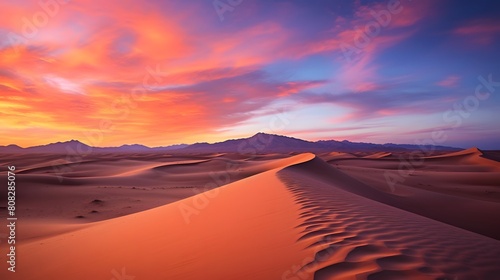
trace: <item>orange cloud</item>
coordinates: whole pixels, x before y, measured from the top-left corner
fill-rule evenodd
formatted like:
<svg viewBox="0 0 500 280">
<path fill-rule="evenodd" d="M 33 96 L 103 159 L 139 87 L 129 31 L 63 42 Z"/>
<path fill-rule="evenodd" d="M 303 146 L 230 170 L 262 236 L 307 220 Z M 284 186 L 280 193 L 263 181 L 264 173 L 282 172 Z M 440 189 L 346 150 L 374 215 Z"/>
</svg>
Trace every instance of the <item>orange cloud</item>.
<svg viewBox="0 0 500 280">
<path fill-rule="evenodd" d="M 359 6 L 353 17 L 338 17 L 329 30 L 304 25 L 288 18 L 292 3 L 280 4 L 282 8 L 270 17 L 257 15 L 259 3 L 247 3 L 232 14 L 234 21 L 220 22 L 215 11 L 210 3 L 197 5 L 181 1 L 149 1 L 127 0 L 119 1 L 75 0 L 58 6 L 42 26 L 33 22 L 34 15 L 47 12 L 37 1 L 8 1 L 1 6 L 0 34 L 16 34 L 17 42 L 5 35 L 0 42 L 0 113 L 3 123 L 0 133 L 5 136 L 0 145 L 14 143 L 22 145 L 42 144 L 76 138 L 93 145 L 106 146 L 135 142 L 150 145 L 163 145 L 200 140 L 202 136 L 211 136 L 207 141 L 221 136 L 218 132 L 267 114 L 271 105 L 285 101 L 297 101 L 296 97 L 314 90 L 325 91 L 327 82 L 340 92 L 336 99 L 319 94 L 303 95 L 312 99 L 323 97 L 326 102 L 336 102 L 352 111 L 342 122 L 365 117 L 393 115 L 404 110 L 417 111 L 416 107 L 406 106 L 380 93 L 370 94 L 385 88 L 378 59 L 381 53 L 405 40 L 414 33 L 425 18 L 436 13 L 429 6 L 432 1 L 401 1 L 403 7 L 400 13 L 391 15 L 390 21 L 375 34 L 367 34 L 368 25 L 379 22 L 372 14 L 380 15 L 387 7 L 387 3 Z M 308 78 L 295 79 L 280 74 L 296 69 L 283 69 L 282 61 L 300 64 L 312 56 L 319 56 L 333 65 L 332 81 Z M 458 29 L 455 33 L 462 36 L 486 37 L 496 32 L 497 28 L 480 22 Z M 437 83 L 442 86 L 453 86 L 457 81 L 450 78 Z M 354 48 L 350 59 L 346 59 L 346 44 Z M 31 23 L 37 29 L 28 37 L 25 32 Z M 21 135 L 37 135 L 27 139 Z"/>
<path fill-rule="evenodd" d="M 98 139 L 86 139 L 96 145 L 122 144 L 125 140 L 155 145 L 177 143 L 187 135 L 208 134 L 221 127 L 226 127 L 250 118 L 253 112 L 273 101 L 321 85 L 322 81 L 286 81 L 270 80 L 266 73 L 258 70 L 260 65 L 289 55 L 290 51 L 283 48 L 293 35 L 278 23 L 267 21 L 239 29 L 237 33 L 193 31 L 183 24 L 186 15 L 171 13 L 168 18 L 158 10 L 175 8 L 164 3 L 162 7 L 130 0 L 119 3 L 85 0 L 61 5 L 44 26 L 38 26 L 34 36 L 12 45 L 10 41 L 0 49 L 0 67 L 5 73 L 0 76 L 0 104 L 6 126 L 1 130 L 7 134 L 21 134 L 36 131 L 45 137 L 34 140 L 11 138 L 4 140 L 23 144 L 33 141 L 37 144 L 74 138 L 83 140 L 97 131 L 103 136 Z M 1 27 L 23 36 L 25 18 L 31 20 L 33 15 L 45 11 L 34 2 L 23 4 L 10 4 L 5 6 L 7 16 L 0 19 Z M 370 59 L 365 59 L 346 71 L 346 78 L 371 71 L 366 69 Z M 353 36 L 353 31 L 342 33 L 341 37 Z M 140 97 L 134 96 L 134 90 L 141 91 Z"/>
</svg>

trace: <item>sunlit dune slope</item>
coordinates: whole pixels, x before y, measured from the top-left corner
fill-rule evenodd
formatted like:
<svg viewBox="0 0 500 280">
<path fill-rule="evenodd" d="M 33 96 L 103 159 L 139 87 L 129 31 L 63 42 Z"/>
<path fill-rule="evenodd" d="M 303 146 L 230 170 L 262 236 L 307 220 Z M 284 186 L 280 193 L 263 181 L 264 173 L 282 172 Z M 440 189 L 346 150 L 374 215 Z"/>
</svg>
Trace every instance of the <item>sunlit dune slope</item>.
<svg viewBox="0 0 500 280">
<path fill-rule="evenodd" d="M 113 270 L 120 271 L 124 267 L 129 275 L 136 276 L 136 279 L 280 279 L 283 273 L 296 263 L 300 264 L 305 254 L 295 242 L 300 230 L 296 229 L 299 207 L 294 202 L 291 194 L 275 175 L 276 171 L 285 166 L 313 158 L 312 154 L 304 154 L 275 162 L 275 169 L 228 185 L 212 191 L 195 196 L 161 207 L 131 215 L 97 223 L 85 229 L 40 240 L 19 246 L 20 265 L 16 274 L 17 279 L 111 279 Z"/>
</svg>

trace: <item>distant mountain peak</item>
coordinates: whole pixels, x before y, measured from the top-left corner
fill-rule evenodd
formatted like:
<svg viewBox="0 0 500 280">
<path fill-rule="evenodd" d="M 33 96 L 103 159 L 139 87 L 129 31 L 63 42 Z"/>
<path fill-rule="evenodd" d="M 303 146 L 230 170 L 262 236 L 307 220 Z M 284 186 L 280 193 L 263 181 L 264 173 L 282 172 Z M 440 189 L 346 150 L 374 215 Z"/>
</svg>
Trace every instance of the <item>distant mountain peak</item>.
<svg viewBox="0 0 500 280">
<path fill-rule="evenodd" d="M 57 142 L 44 145 L 39 145 L 42 146 L 59 145 L 64 144 L 78 144 L 87 145 L 83 143 L 78 140 L 72 139 L 67 141 L 61 141 L 63 142 L 59 141 Z"/>
<path fill-rule="evenodd" d="M 120 146 L 121 147 L 137 147 L 146 148 L 150 148 L 146 146 L 141 144 L 125 144 Z"/>
<path fill-rule="evenodd" d="M 306 140 L 305 140 L 289 136 L 282 135 L 269 133 L 261 132 L 259 132 L 254 135 L 248 138 L 243 138 L 246 139 L 254 138 L 271 137 L 281 139 L 297 140 L 305 142 L 311 142 Z"/>
<path fill-rule="evenodd" d="M 5 147 L 14 148 L 22 148 L 19 146 L 14 144 L 10 144 Z"/>
<path fill-rule="evenodd" d="M 255 134 L 251 137 L 249 138 L 260 136 L 283 136 L 281 135 L 272 134 L 263 132 L 259 132 Z M 284 135 L 283 137 L 285 137 Z"/>
<path fill-rule="evenodd" d="M 74 139 L 64 142 L 51 143 L 51 144 L 25 148 L 25 149 L 13 144 L 5 147 L 0 147 L 0 152 L 9 153 L 27 152 L 34 153 L 60 153 L 79 152 L 83 150 L 87 151 L 107 153 L 125 153 L 132 152 L 136 153 L 145 152 L 174 152 L 197 153 L 218 153 L 222 152 L 227 153 L 276 153 L 303 152 L 354 152 L 358 151 L 385 152 L 412 150 L 420 148 L 416 145 L 404 144 L 380 144 L 351 142 L 346 140 L 342 141 L 331 140 L 309 141 L 297 138 L 263 132 L 259 132 L 248 138 L 232 139 L 221 142 L 213 143 L 200 142 L 190 145 L 183 144 L 157 147 L 152 148 L 141 144 L 127 144 L 117 147 L 92 147 Z M 440 146 L 436 146 L 436 149 L 454 151 L 461 150 L 455 148 Z M 483 153 L 476 148 L 466 149 L 466 153 Z"/>
</svg>

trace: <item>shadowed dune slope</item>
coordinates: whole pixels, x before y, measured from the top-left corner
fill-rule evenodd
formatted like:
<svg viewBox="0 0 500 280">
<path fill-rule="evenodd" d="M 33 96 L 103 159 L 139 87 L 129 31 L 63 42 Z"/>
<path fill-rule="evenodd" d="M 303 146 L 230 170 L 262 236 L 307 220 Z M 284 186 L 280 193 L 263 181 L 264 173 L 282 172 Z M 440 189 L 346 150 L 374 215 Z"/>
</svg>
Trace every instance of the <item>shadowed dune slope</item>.
<svg viewBox="0 0 500 280">
<path fill-rule="evenodd" d="M 498 200 L 486 198 L 475 193 L 478 184 L 486 186 L 481 189 L 498 191 L 498 180 L 500 174 L 492 171 L 484 172 L 470 172 L 466 173 L 446 171 L 431 171 L 418 169 L 402 183 L 395 186 L 391 189 L 386 180 L 385 176 L 386 172 L 398 174 L 398 168 L 377 166 L 377 168 L 363 166 L 367 159 L 359 159 L 359 163 L 351 159 L 349 163 L 340 163 L 340 168 L 326 163 L 318 158 L 304 164 L 312 175 L 327 182 L 336 182 L 336 186 L 345 190 L 376 201 L 456 226 L 500 240 L 500 227 L 495 219 L 491 218 L 487 213 L 500 213 L 500 204 Z M 429 183 L 429 186 L 415 185 L 409 184 L 415 182 Z M 458 162 L 453 165 L 460 167 Z M 448 157 L 443 160 L 450 160 Z"/>
</svg>

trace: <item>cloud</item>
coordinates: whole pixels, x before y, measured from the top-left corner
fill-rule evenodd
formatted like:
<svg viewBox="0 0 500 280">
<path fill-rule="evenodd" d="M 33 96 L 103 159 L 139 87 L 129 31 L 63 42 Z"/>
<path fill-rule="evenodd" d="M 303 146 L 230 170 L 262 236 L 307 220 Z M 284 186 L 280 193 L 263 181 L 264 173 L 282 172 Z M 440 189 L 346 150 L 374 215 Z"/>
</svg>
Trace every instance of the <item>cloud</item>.
<svg viewBox="0 0 500 280">
<path fill-rule="evenodd" d="M 30 37 L 13 44 L 7 35 L 13 33 L 23 36 L 26 20 L 33 21 L 33 15 L 43 10 L 36 1 L 6 1 L 0 23 L 0 103 L 3 126 L 0 131 L 4 135 L 35 133 L 43 136 L 34 140 L 15 138 L 3 140 L 9 142 L 54 142 L 67 139 L 81 138 L 82 133 L 99 129 L 103 120 L 113 122 L 114 128 L 102 139 L 102 145 L 122 144 L 130 141 L 153 145 L 194 141 L 204 136 L 214 139 L 220 136 L 219 131 L 240 127 L 242 123 L 258 123 L 274 104 L 290 104 L 298 111 L 307 107 L 314 117 L 329 117 L 326 105 L 316 111 L 316 105 L 322 103 L 335 104 L 349 112 L 335 121 L 347 124 L 357 121 L 436 112 L 442 108 L 444 101 L 457 99 L 456 86 L 464 76 L 460 69 L 443 69 L 450 73 L 458 73 L 438 81 L 423 81 L 421 69 L 407 67 L 412 71 L 402 74 L 398 58 L 408 54 L 405 48 L 432 23 L 447 20 L 439 17 L 441 6 L 432 1 L 401 1 L 401 11 L 390 15 L 387 24 L 383 23 L 389 1 L 354 2 L 316 1 L 249 1 L 239 6 L 221 22 L 210 1 L 205 2 L 124 0 L 119 3 L 111 1 L 82 0 L 68 2 Z M 452 33 L 477 45 L 494 44 L 499 24 L 492 20 L 475 20 L 458 27 Z M 141 98 L 134 98 L 133 91 L 138 87 L 146 88 Z M 318 126 L 325 134 L 330 128 Z M 434 91 L 432 82 L 442 87 Z M 143 87 L 148 76 L 150 86 Z"/>
<path fill-rule="evenodd" d="M 228 71 L 225 75 L 212 80 L 207 80 L 188 85 L 155 91 L 151 96 L 168 108 L 181 104 L 187 107 L 178 111 L 172 118 L 176 120 L 175 126 L 184 132 L 194 125 L 199 130 L 210 130 L 217 128 L 232 126 L 259 115 L 259 111 L 272 102 L 298 94 L 306 90 L 322 85 L 326 81 L 283 81 L 273 79 L 271 75 L 263 71 L 258 70 L 245 72 L 240 69 L 234 69 L 236 75 L 230 75 Z M 220 74 L 220 68 L 213 71 Z M 156 124 L 162 120 L 152 121 Z M 163 101 L 170 99 L 172 103 Z"/>
<path fill-rule="evenodd" d="M 300 48 L 293 49 L 296 56 L 308 56 L 318 54 L 333 54 L 333 62 L 339 64 L 341 68 L 335 78 L 341 83 L 336 85 L 353 92 L 366 92 L 378 88 L 377 83 L 381 80 L 378 72 L 381 66 L 376 60 L 381 53 L 411 37 L 419 27 L 418 23 L 427 18 L 435 16 L 437 8 L 432 9 L 431 2 L 427 1 L 412 2 L 404 1 L 398 1 L 399 5 L 395 13 L 389 12 L 387 3 L 380 3 L 360 5 L 352 17 L 337 17 L 332 27 L 328 32 L 324 32 L 321 37 L 304 44 L 297 44 Z"/>
<path fill-rule="evenodd" d="M 85 94 L 85 93 L 82 87 L 76 83 L 66 79 L 59 77 L 51 75 L 47 75 L 49 76 L 45 76 L 45 81 L 50 85 L 56 88 L 57 88 L 62 92 L 72 94 Z"/>
<path fill-rule="evenodd" d="M 500 32 L 500 21 L 491 19 L 476 19 L 470 21 L 463 25 L 453 30 L 453 34 L 462 38 L 464 38 L 464 41 L 478 45 L 491 45 L 497 39 Z"/>
<path fill-rule="evenodd" d="M 16 66 L 16 76 L 7 77 L 2 86 L 8 90 L 25 92 L 29 88 L 36 90 L 39 98 L 24 102 L 31 112 L 30 117 L 40 113 L 47 117 L 43 126 L 54 131 L 70 131 L 91 129 L 101 119 L 111 119 L 117 128 L 116 133 L 126 135 L 127 131 L 146 132 L 162 130 L 157 136 L 181 137 L 187 133 L 206 133 L 237 124 L 255 117 L 262 108 L 277 100 L 294 98 L 303 92 L 327 84 L 322 80 L 296 80 L 282 79 L 262 70 L 264 66 L 280 59 L 285 59 L 296 53 L 296 58 L 334 51 L 341 52 L 340 44 L 352 41 L 366 24 L 374 20 L 370 13 L 385 8 L 379 5 L 360 6 L 351 22 L 339 19 L 336 26 L 322 37 L 303 42 L 305 30 L 286 28 L 286 23 L 272 20 L 261 20 L 238 26 L 215 27 L 221 22 L 198 22 L 206 18 L 196 16 L 202 12 L 190 6 L 155 2 L 143 5 L 137 1 L 127 1 L 122 5 L 86 0 L 61 7 L 60 13 L 26 45 L 12 46 L 2 51 L 10 53 L 3 57 L 2 69 Z M 377 36 L 352 63 L 344 63 L 339 76 L 343 88 L 357 92 L 370 92 L 381 88 L 377 80 L 377 65 L 373 64 L 376 53 L 405 39 L 405 33 L 397 32 Z M 147 95 L 131 104 L 128 118 L 120 119 L 110 105 L 118 98 L 129 98 L 132 89 L 141 84 L 144 76 L 158 65 L 164 69 L 159 83 L 149 90 Z M 403 16 L 408 19 L 403 23 L 394 16 L 389 31 L 417 22 L 420 14 L 408 5 Z M 246 15 L 250 20 L 256 11 L 255 6 L 249 6 Z M 175 10 L 180 12 L 167 17 L 159 11 Z M 2 23 L 4 27 L 19 32 L 9 19 L 10 24 Z M 23 11 L 11 6 L 17 17 L 23 17 Z M 21 127 L 30 128 L 35 124 L 27 119 Z M 206 24 L 203 32 L 198 29 Z M 71 93 L 65 97 L 59 93 Z M 191 24 L 183 24 L 188 19 Z"/>
<path fill-rule="evenodd" d="M 448 109 L 445 101 L 451 96 L 451 93 L 442 91 L 434 92 L 430 91 L 408 92 L 401 91 L 401 88 L 394 85 L 385 85 L 384 90 L 377 90 L 360 94 L 355 94 L 348 92 L 338 94 L 326 93 L 318 93 L 304 92 L 294 97 L 301 102 L 312 104 L 317 104 L 326 103 L 349 108 L 353 111 L 336 120 L 336 123 L 342 123 L 354 121 L 365 121 L 390 116 L 394 117 L 414 114 L 421 115 L 439 112 L 443 112 Z"/>
<path fill-rule="evenodd" d="M 459 76 L 455 76 L 451 75 L 453 76 L 449 76 L 442 80 L 436 83 L 438 85 L 442 87 L 449 88 L 454 88 L 458 86 L 461 79 Z"/>
</svg>

